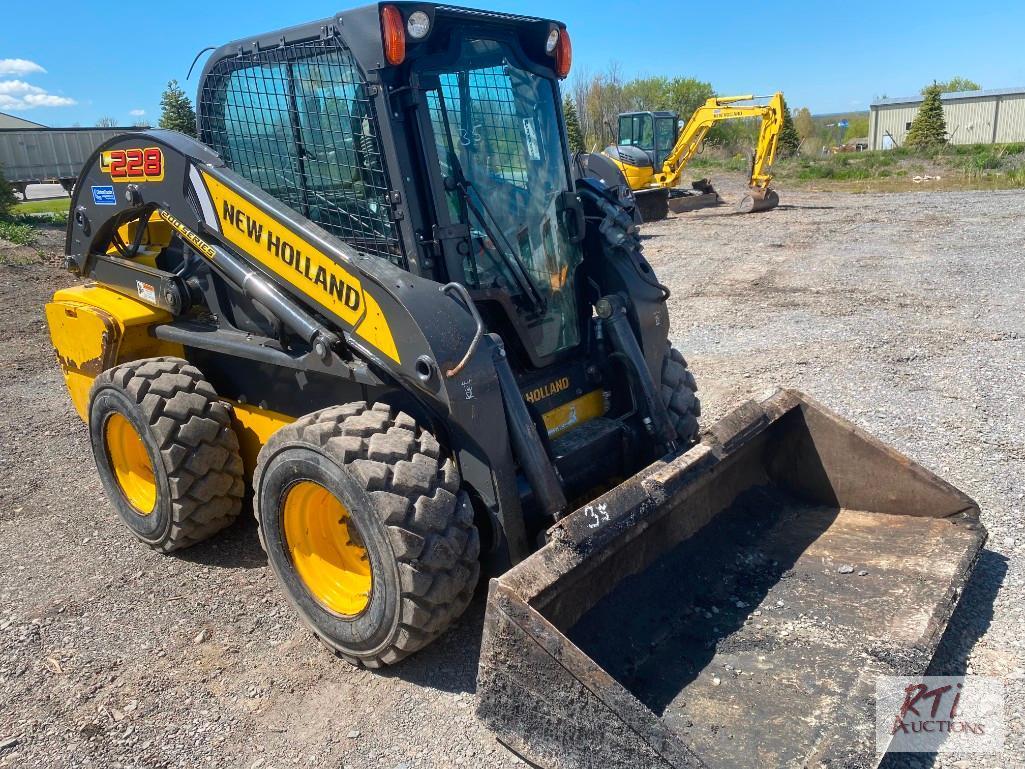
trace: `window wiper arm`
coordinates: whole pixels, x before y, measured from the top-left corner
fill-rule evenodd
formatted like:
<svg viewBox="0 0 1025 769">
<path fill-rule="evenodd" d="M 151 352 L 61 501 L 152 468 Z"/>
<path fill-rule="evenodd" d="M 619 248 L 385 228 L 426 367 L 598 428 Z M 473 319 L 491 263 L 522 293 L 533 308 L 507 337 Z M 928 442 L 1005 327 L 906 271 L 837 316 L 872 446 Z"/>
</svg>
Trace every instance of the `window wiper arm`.
<svg viewBox="0 0 1025 769">
<path fill-rule="evenodd" d="M 503 248 L 494 231 L 488 222 L 489 217 L 494 222 L 494 217 L 478 193 L 477 197 L 480 201 L 483 211 L 474 203 L 470 191 L 473 185 L 464 178 L 460 179 L 457 177 L 456 184 L 468 206 L 475 215 L 487 236 L 494 246 L 495 251 L 506 265 L 532 305 L 534 310 L 541 314 L 547 312 L 547 302 L 529 273 L 524 269 L 520 261 Z M 503 240 L 507 240 L 503 231 L 502 236 Z"/>
<path fill-rule="evenodd" d="M 481 204 L 480 209 L 474 202 L 470 190 L 472 186 L 466 177 L 462 164 L 456 151 L 452 137 L 447 108 L 442 90 L 439 87 L 438 92 L 440 112 L 444 123 L 444 131 L 452 170 L 456 187 L 460 192 L 467 206 L 474 214 L 494 246 L 494 250 L 505 265 L 536 312 L 543 315 L 547 310 L 547 303 L 537 286 L 516 257 L 511 255 L 502 245 L 488 221 L 495 221 L 494 217 L 481 196 L 477 195 Z M 503 231 L 502 238 L 506 239 Z"/>
</svg>

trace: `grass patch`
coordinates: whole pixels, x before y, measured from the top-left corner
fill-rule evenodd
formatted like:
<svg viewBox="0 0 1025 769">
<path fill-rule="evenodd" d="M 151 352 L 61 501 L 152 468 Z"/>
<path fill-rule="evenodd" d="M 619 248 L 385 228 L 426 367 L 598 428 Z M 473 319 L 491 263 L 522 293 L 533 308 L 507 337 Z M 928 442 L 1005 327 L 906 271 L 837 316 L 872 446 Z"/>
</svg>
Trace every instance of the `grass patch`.
<svg viewBox="0 0 1025 769">
<path fill-rule="evenodd" d="M 942 178 L 946 186 L 972 188 L 1025 188 L 1025 142 L 1000 145 L 955 145 L 920 151 L 898 148 L 890 150 L 839 154 L 823 156 L 801 156 L 779 160 L 773 167 L 773 174 L 780 183 L 817 183 L 864 184 L 876 181 L 891 182 L 909 177 L 930 175 Z M 709 153 L 694 159 L 691 164 L 693 168 L 747 173 L 749 160 L 742 156 L 728 157 Z"/>
<path fill-rule="evenodd" d="M 12 213 L 16 215 L 21 214 L 62 214 L 67 215 L 70 207 L 71 198 L 55 198 L 57 199 L 25 201 L 18 203 L 12 208 Z"/>
<path fill-rule="evenodd" d="M 9 220 L 0 220 L 0 239 L 19 245 L 29 245 L 35 241 L 36 235 L 35 229 L 31 225 Z"/>
</svg>

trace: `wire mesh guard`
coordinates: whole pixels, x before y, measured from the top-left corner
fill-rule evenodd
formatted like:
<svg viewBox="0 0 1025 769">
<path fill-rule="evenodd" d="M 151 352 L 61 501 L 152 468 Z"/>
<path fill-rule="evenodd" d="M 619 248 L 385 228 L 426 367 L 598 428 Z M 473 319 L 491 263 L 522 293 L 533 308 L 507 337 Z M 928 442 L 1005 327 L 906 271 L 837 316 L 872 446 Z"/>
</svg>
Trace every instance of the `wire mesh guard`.
<svg viewBox="0 0 1025 769">
<path fill-rule="evenodd" d="M 401 267 L 405 265 L 388 197 L 389 190 L 373 103 L 350 52 L 337 38 L 291 44 L 271 49 L 244 53 L 218 61 L 206 77 L 199 100 L 201 140 L 215 150 L 233 170 L 355 248 L 387 259 Z"/>
</svg>

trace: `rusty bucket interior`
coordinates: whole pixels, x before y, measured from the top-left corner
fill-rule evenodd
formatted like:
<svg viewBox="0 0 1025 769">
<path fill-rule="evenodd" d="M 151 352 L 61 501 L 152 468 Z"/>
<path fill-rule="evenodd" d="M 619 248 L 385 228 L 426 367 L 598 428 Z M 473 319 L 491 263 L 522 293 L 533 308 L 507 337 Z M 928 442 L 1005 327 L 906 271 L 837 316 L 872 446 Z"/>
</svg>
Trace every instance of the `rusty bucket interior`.
<svg viewBox="0 0 1025 769">
<path fill-rule="evenodd" d="M 957 489 L 796 391 L 779 391 L 760 403 L 749 402 L 717 424 L 699 447 L 653 465 L 557 524 L 544 548 L 491 584 L 478 683 L 478 712 L 505 743 L 535 765 L 546 767 L 653 767 L 877 766 L 874 697 L 877 676 L 924 674 L 985 539 L 975 503 Z"/>
</svg>

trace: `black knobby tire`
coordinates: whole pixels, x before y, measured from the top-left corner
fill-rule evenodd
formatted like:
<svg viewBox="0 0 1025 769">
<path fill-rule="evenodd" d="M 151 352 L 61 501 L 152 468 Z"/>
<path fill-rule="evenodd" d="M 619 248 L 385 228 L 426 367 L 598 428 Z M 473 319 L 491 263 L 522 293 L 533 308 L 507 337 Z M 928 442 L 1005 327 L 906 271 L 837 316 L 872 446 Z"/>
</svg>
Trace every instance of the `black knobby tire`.
<svg viewBox="0 0 1025 769">
<path fill-rule="evenodd" d="M 699 427 L 698 418 L 701 413 L 700 401 L 697 396 L 697 387 L 695 379 L 687 366 L 687 362 L 679 351 L 669 345 L 663 360 L 661 394 L 677 434 L 677 442 L 685 447 L 695 444 L 699 437 Z"/>
<path fill-rule="evenodd" d="M 435 437 L 406 414 L 384 405 L 358 402 L 317 411 L 277 431 L 261 450 L 254 478 L 254 503 L 261 539 L 269 561 L 288 598 L 317 636 L 330 648 L 352 664 L 375 668 L 396 662 L 430 643 L 464 612 L 470 602 L 479 576 L 479 536 L 473 521 L 473 511 L 453 459 L 445 454 Z M 347 526 L 353 525 L 370 562 L 372 582 L 366 607 L 353 617 L 334 612 L 310 591 L 296 569 L 285 533 L 285 502 L 291 486 L 307 481 L 319 484 L 336 497 L 348 511 Z"/>
<path fill-rule="evenodd" d="M 237 436 L 232 428 L 230 411 L 198 369 L 180 358 L 164 357 L 134 361 L 111 368 L 97 376 L 90 391 L 90 438 L 100 478 L 120 517 L 136 537 L 157 551 L 168 552 L 199 543 L 232 523 L 240 513 L 245 486 Z M 118 413 L 130 423 L 148 453 L 157 493 L 152 511 L 141 513 L 128 499 L 115 474 L 107 441 L 107 422 Z"/>
</svg>

